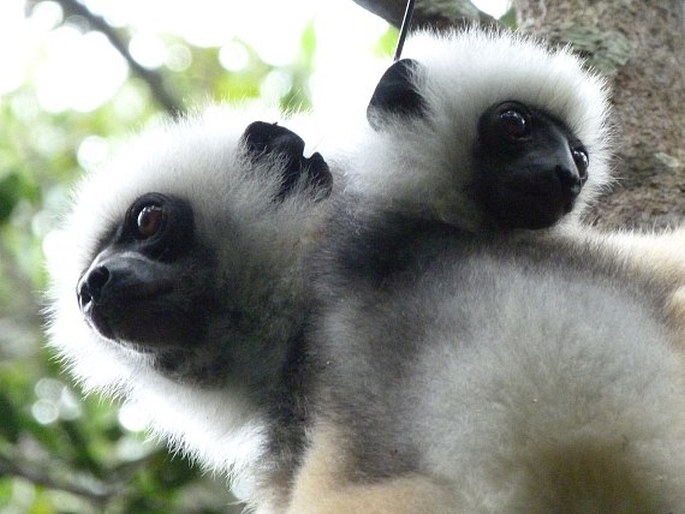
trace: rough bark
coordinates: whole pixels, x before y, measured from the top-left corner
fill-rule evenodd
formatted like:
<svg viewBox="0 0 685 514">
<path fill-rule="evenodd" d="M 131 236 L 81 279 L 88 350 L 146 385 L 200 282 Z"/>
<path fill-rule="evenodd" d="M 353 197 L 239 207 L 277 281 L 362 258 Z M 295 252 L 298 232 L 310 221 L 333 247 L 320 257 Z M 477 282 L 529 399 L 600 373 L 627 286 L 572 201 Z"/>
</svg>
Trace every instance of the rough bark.
<svg viewBox="0 0 685 514">
<path fill-rule="evenodd" d="M 685 218 L 685 39 L 683 35 L 685 16 L 682 0 L 663 0 L 659 2 L 645 2 L 641 0 L 513 0 L 521 30 L 529 31 L 563 42 L 568 42 L 588 57 L 593 65 L 610 78 L 613 86 L 614 122 L 616 128 L 615 165 L 618 180 L 613 189 L 590 214 L 589 220 L 606 227 L 635 226 L 650 228 L 681 223 Z M 445 0 L 417 0 L 414 26 L 431 25 L 440 27 L 484 20 L 473 15 L 469 2 L 449 2 Z M 396 26 L 400 23 L 405 0 L 353 0 Z"/>
</svg>

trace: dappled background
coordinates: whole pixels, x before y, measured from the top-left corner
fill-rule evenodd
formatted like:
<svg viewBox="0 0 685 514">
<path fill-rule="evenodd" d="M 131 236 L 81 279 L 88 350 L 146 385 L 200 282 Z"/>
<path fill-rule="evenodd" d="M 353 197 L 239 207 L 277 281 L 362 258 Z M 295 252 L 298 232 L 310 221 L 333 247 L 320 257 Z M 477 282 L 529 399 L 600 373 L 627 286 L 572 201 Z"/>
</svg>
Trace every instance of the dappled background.
<svg viewBox="0 0 685 514">
<path fill-rule="evenodd" d="M 368 74 L 372 80 L 389 61 L 398 31 L 349 0 L 221 0 L 137 0 L 43 1 L 1 0 L 0 5 L 0 503 L 1 513 L 115 513 L 224 512 L 231 500 L 220 480 L 202 476 L 179 456 L 171 456 L 152 441 L 147 441 L 135 411 L 119 410 L 96 396 L 85 400 L 44 347 L 41 293 L 46 284 L 42 255 L 52 250 L 50 234 L 67 204 L 70 187 L 84 171 L 100 166 L 135 130 L 154 119 L 212 101 L 255 101 L 292 110 L 335 104 L 336 99 L 352 93 L 346 74 Z"/>
</svg>

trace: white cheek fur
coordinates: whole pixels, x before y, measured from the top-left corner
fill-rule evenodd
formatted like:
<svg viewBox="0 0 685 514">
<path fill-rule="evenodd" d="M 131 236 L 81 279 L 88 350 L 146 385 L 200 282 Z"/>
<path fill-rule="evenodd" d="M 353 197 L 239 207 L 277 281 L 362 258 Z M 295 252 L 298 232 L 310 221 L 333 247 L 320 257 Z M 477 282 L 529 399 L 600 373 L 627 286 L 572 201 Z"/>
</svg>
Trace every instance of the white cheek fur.
<svg viewBox="0 0 685 514">
<path fill-rule="evenodd" d="M 119 224 L 131 203 L 142 194 L 153 191 L 185 198 L 195 209 L 195 229 L 207 241 L 217 242 L 217 256 L 231 274 L 240 262 L 244 271 L 234 276 L 234 281 L 262 279 L 265 283 L 236 284 L 239 291 L 265 291 L 273 296 L 270 306 L 279 305 L 287 312 L 265 312 L 264 338 L 292 331 L 291 324 L 302 317 L 286 309 L 300 307 L 299 301 L 281 301 L 280 296 L 299 295 L 300 262 L 325 212 L 310 194 L 296 194 L 279 202 L 272 201 L 281 181 L 280 161 L 270 159 L 254 162 L 244 158 L 239 142 L 245 128 L 255 120 L 277 122 L 300 133 L 298 126 L 310 126 L 306 118 L 285 120 L 271 112 L 223 107 L 211 107 L 177 123 L 153 127 L 131 141 L 109 166 L 83 178 L 75 191 L 71 209 L 60 230 L 52 234 L 47 258 L 51 283 L 47 294 L 49 305 L 47 309 L 49 344 L 70 374 L 87 393 L 98 393 L 127 402 L 145 415 L 150 433 L 210 471 L 240 483 L 248 503 L 256 499 L 261 473 L 271 465 L 264 453 L 269 422 L 252 400 L 240 393 L 221 386 L 212 388 L 174 381 L 154 370 L 150 357 L 101 338 L 86 322 L 78 306 L 75 285 L 96 254 L 102 238 Z M 266 277 L 249 269 L 254 264 L 257 269 L 274 269 L 283 275 Z M 236 234 L 249 238 L 250 247 L 231 243 Z M 244 255 L 248 248 L 257 255 Z"/>
<path fill-rule="evenodd" d="M 477 170 L 472 169 L 471 156 L 478 120 L 485 110 L 496 103 L 515 100 L 548 112 L 564 122 L 583 143 L 590 153 L 589 178 L 576 202 L 576 208 L 564 220 L 575 221 L 586 206 L 592 202 L 611 180 L 609 165 L 611 133 L 607 118 L 609 106 L 607 86 L 600 77 L 586 70 L 582 61 L 566 49 L 551 50 L 532 38 L 510 34 L 469 30 L 440 34 L 424 30 L 408 38 L 403 57 L 419 62 L 412 80 L 425 103 L 428 115 L 416 117 L 389 116 L 382 131 L 375 131 L 366 125 L 358 130 L 359 139 L 349 146 L 350 189 L 374 198 L 382 204 L 425 214 L 477 232 L 480 224 L 480 209 L 465 191 Z"/>
</svg>

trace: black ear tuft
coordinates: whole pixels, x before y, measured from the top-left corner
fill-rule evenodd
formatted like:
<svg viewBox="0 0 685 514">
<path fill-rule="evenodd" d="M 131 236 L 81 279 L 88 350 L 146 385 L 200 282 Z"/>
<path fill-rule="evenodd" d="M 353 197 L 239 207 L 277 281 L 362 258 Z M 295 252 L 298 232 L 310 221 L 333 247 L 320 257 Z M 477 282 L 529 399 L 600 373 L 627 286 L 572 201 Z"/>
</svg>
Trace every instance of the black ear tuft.
<svg viewBox="0 0 685 514">
<path fill-rule="evenodd" d="M 401 59 L 388 68 L 381 78 L 374 92 L 367 109 L 367 118 L 372 127 L 378 131 L 382 126 L 383 119 L 389 114 L 397 114 L 405 116 L 420 116 L 425 113 L 426 107 L 424 99 L 416 89 L 413 79 L 416 69 L 421 66 L 417 61 L 410 59 Z"/>
<path fill-rule="evenodd" d="M 297 134 L 286 128 L 275 123 L 269 123 L 260 121 L 256 121 L 249 125 L 242 136 L 248 153 L 252 158 L 257 159 L 274 152 L 281 153 L 289 157 L 294 157 L 298 158 L 302 156 L 305 144 L 303 140 Z"/>
<path fill-rule="evenodd" d="M 317 189 L 323 189 L 327 197 L 332 187 L 332 177 L 328 166 L 320 154 L 316 153 L 308 159 L 303 155 L 305 144 L 304 140 L 294 132 L 275 123 L 256 121 L 249 125 L 242 136 L 248 156 L 255 161 L 274 154 L 282 158 L 284 163 L 281 187 L 275 198 L 281 199 L 291 191 L 302 175 L 307 175 L 306 179 Z"/>
<path fill-rule="evenodd" d="M 321 190 L 324 194 L 320 197 L 323 198 L 328 197 L 332 190 L 333 182 L 333 178 L 328 165 L 320 153 L 316 152 L 309 159 L 305 159 L 310 182 L 317 190 Z"/>
</svg>

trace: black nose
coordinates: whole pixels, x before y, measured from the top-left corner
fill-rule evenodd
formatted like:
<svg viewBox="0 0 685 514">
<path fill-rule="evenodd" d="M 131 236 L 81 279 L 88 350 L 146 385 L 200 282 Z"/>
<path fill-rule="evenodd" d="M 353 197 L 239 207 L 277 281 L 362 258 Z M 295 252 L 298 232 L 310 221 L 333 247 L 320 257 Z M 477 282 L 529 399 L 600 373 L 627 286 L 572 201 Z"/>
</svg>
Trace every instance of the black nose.
<svg viewBox="0 0 685 514">
<path fill-rule="evenodd" d="M 582 182 L 578 173 L 565 166 L 559 165 L 555 169 L 555 173 L 561 185 L 562 193 L 570 196 L 574 198 L 578 196 L 582 187 Z"/>
<path fill-rule="evenodd" d="M 110 273 L 106 266 L 98 266 L 87 271 L 77 285 L 77 294 L 80 307 L 83 311 L 92 302 L 97 303 L 102 297 L 103 292 L 106 285 L 110 279 Z"/>
</svg>

